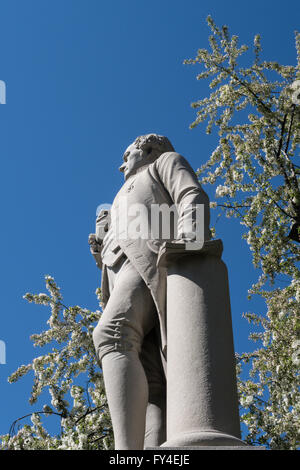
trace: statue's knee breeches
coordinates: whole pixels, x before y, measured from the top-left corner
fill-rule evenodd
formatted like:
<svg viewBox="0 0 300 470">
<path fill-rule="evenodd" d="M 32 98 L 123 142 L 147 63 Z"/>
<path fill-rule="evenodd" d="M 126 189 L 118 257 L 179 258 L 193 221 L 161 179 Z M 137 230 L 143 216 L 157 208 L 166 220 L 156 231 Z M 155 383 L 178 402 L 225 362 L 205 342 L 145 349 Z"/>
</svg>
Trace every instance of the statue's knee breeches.
<svg viewBox="0 0 300 470">
<path fill-rule="evenodd" d="M 131 292 L 124 295 L 117 295 L 117 287 L 107 304 L 97 326 L 93 332 L 93 339 L 98 358 L 101 362 L 103 355 L 111 351 L 128 351 L 135 350 L 139 355 L 144 338 L 154 326 L 156 317 L 156 313 L 153 302 L 148 291 L 144 292 L 145 296 L 141 299 L 141 292 Z"/>
<path fill-rule="evenodd" d="M 134 350 L 138 353 L 140 353 L 143 338 L 141 333 L 136 329 L 134 327 L 129 320 L 124 317 L 118 316 L 114 318 L 107 319 L 103 316 L 96 327 L 93 332 L 93 340 L 98 359 L 101 361 L 104 355 L 112 351 L 127 351 Z"/>
<path fill-rule="evenodd" d="M 93 339 L 98 359 L 101 361 L 104 355 L 112 351 L 135 351 L 140 354 L 144 338 L 154 327 L 157 321 L 157 314 L 151 292 L 140 275 L 130 261 L 126 258 L 125 260 L 120 260 L 119 264 L 113 267 L 107 269 L 110 293 L 109 298 L 98 324 L 94 330 L 93 335 Z"/>
</svg>

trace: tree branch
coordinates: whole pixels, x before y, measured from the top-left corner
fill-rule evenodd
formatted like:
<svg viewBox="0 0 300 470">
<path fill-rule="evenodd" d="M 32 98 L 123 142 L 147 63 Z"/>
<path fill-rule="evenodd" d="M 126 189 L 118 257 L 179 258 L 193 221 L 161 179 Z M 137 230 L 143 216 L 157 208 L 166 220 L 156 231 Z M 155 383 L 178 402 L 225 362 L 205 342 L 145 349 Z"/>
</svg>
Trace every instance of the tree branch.
<svg viewBox="0 0 300 470">
<path fill-rule="evenodd" d="M 92 413 L 102 408 L 106 405 L 107 405 L 107 404 L 106 400 L 104 403 L 99 406 L 92 409 L 88 409 L 84 414 L 75 421 L 75 425 L 76 424 L 87 416 L 87 415 Z"/>
<path fill-rule="evenodd" d="M 10 438 L 11 436 L 11 435 L 15 433 L 15 431 L 14 429 L 17 422 L 28 417 L 33 415 L 34 414 L 46 414 L 57 415 L 61 417 L 62 419 L 63 415 L 64 414 L 51 411 L 53 412 L 36 411 L 38 412 L 33 412 L 28 414 L 24 416 L 19 418 L 13 422 L 10 428 L 9 433 Z"/>
<path fill-rule="evenodd" d="M 236 73 L 233 73 L 225 67 L 221 65 L 217 64 L 213 61 L 212 60 L 213 65 L 226 73 L 230 76 L 234 78 L 240 85 L 245 87 L 253 96 L 257 101 L 267 112 L 267 113 L 274 114 L 272 110 L 261 100 L 249 86 L 247 83 L 240 79 Z M 281 120 L 275 116 L 274 116 L 277 121 L 281 124 L 283 124 Z"/>
<path fill-rule="evenodd" d="M 295 109 L 296 105 L 294 103 L 292 106 L 293 109 L 290 123 L 288 133 L 287 144 L 286 142 L 285 153 L 287 154 L 288 149 L 291 135 L 291 131 L 293 122 L 294 115 L 295 113 Z"/>
</svg>

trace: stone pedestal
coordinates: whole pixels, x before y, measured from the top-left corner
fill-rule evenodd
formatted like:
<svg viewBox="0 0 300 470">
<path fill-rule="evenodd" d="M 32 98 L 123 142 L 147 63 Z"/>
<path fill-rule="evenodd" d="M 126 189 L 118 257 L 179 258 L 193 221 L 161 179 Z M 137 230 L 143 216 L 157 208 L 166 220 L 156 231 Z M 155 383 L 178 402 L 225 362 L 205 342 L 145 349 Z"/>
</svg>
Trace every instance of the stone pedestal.
<svg viewBox="0 0 300 470">
<path fill-rule="evenodd" d="M 167 339 L 168 343 L 167 358 L 167 440 L 161 447 L 170 448 L 232 446 L 240 447 L 245 445 L 240 438 L 240 428 L 235 369 L 235 363 L 227 269 L 221 258 L 222 248 L 222 240 L 208 241 L 201 248 L 194 250 L 187 249 L 184 244 L 165 243 L 160 253 L 158 264 L 167 267 Z"/>
</svg>

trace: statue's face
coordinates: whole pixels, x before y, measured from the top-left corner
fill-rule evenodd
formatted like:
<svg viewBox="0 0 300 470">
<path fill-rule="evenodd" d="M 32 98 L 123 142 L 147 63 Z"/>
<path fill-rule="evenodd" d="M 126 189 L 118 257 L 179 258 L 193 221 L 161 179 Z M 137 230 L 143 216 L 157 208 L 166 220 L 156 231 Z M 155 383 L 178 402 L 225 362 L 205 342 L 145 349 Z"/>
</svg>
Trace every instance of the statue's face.
<svg viewBox="0 0 300 470">
<path fill-rule="evenodd" d="M 126 150 L 123 156 L 124 163 L 123 163 L 119 169 L 120 171 L 124 173 L 124 178 L 128 180 L 128 177 L 136 173 L 137 169 L 144 165 L 145 163 L 145 156 L 142 150 L 137 148 L 133 142 Z"/>
</svg>

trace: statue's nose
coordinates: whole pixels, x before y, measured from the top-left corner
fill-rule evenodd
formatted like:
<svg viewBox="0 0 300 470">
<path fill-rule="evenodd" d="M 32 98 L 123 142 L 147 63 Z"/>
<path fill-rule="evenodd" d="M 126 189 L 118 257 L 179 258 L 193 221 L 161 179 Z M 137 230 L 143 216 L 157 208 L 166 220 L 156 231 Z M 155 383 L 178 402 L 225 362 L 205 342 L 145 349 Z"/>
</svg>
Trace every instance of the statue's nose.
<svg viewBox="0 0 300 470">
<path fill-rule="evenodd" d="M 119 171 L 124 172 L 126 167 L 126 163 L 125 162 L 119 167 Z"/>
</svg>

